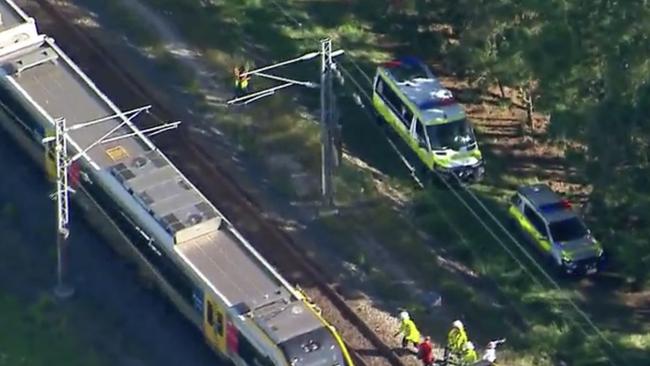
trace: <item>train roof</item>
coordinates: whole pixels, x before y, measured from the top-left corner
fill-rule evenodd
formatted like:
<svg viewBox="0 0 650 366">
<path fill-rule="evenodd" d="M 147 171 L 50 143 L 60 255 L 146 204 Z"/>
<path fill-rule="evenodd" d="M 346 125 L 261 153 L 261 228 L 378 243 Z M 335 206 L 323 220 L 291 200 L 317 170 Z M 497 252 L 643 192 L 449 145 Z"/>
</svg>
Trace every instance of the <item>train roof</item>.
<svg viewBox="0 0 650 366">
<path fill-rule="evenodd" d="M 13 28 L 24 23 L 33 22 L 33 20 L 26 14 L 11 0 L 5 0 L 4 2 L 0 2 L 0 31 L 2 31 Z"/>
<path fill-rule="evenodd" d="M 418 109 L 424 124 L 439 124 L 459 120 L 465 118 L 465 113 L 461 105 L 456 101 L 451 92 L 443 86 L 440 82 L 433 74 L 428 66 L 418 59 L 414 57 L 405 57 L 384 63 L 381 68 L 405 97 Z"/>
<path fill-rule="evenodd" d="M 148 214 L 175 240 L 182 234 L 186 237 L 206 223 L 212 223 L 219 229 L 195 236 L 174 246 L 175 250 L 197 277 L 201 278 L 237 314 L 250 318 L 272 339 L 279 343 L 322 325 L 319 320 L 306 306 L 295 291 L 250 245 L 235 229 L 232 225 L 129 119 L 57 45 L 53 40 L 37 33 L 35 27 L 7 47 L 0 46 L 0 79 L 4 85 L 28 102 L 40 115 L 41 122 L 53 130 L 55 119 L 65 118 L 67 130 L 66 138 L 74 153 L 79 154 L 93 168 L 119 183 Z M 2 0 L 0 4 L 0 16 L 4 21 L 15 20 L 15 27 L 0 31 L 0 44 L 5 33 L 30 22 L 29 18 L 18 15 L 9 0 Z M 124 136 L 117 140 L 94 144 L 105 136 Z"/>
</svg>

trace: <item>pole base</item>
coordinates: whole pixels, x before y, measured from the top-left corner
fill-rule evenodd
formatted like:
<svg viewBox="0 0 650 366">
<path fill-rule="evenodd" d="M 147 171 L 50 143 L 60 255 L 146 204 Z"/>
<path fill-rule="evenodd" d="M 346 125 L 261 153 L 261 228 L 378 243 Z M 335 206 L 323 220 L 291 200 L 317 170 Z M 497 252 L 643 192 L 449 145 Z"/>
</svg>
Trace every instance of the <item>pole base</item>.
<svg viewBox="0 0 650 366">
<path fill-rule="evenodd" d="M 333 205 L 327 205 L 320 207 L 318 210 L 318 216 L 322 217 L 326 217 L 338 215 L 339 211 L 337 207 Z"/>
<path fill-rule="evenodd" d="M 64 300 L 69 298 L 74 295 L 75 291 L 75 289 L 71 286 L 64 284 L 57 284 L 54 288 L 53 292 L 58 299 Z"/>
</svg>

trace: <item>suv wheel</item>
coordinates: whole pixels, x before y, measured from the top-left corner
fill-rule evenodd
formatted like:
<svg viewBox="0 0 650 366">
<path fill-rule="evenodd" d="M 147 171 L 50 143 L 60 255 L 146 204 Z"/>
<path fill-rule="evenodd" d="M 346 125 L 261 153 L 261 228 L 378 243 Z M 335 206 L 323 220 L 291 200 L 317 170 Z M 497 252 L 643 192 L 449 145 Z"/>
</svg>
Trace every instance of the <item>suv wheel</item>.
<svg viewBox="0 0 650 366">
<path fill-rule="evenodd" d="M 479 167 L 480 168 L 475 168 L 472 174 L 472 183 L 480 183 L 484 178 L 485 174 L 484 170 L 481 174 L 481 168 Z"/>
</svg>

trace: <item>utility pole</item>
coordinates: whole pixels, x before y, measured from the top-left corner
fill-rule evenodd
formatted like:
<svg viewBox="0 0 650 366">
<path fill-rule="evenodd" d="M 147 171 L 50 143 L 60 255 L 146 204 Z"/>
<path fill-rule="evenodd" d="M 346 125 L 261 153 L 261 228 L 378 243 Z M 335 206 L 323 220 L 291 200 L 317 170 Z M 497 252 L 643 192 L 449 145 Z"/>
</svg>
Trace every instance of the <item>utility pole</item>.
<svg viewBox="0 0 650 366">
<path fill-rule="evenodd" d="M 43 138 L 42 143 L 54 142 L 54 148 L 56 167 L 56 191 L 53 195 L 57 202 L 57 278 L 54 290 L 55 295 L 62 300 L 74 295 L 74 288 L 64 280 L 67 267 L 67 240 L 70 234 L 69 225 L 69 194 L 76 192 L 68 185 L 68 168 L 77 160 L 83 156 L 91 149 L 99 144 L 110 142 L 129 137 L 146 133 L 150 136 L 178 127 L 179 121 L 159 125 L 142 131 L 138 130 L 118 136 L 109 137 L 126 124 L 130 124 L 132 119 L 144 111 L 148 112 L 151 106 L 145 106 L 129 111 L 74 125 L 68 128 L 64 118 L 58 118 L 54 121 L 55 127 L 55 136 Z M 67 139 L 71 137 L 67 134 L 71 131 L 112 120 L 119 117 L 123 120 L 118 125 L 75 155 L 69 158 L 67 152 Z M 89 161 L 91 165 L 96 166 L 93 162 Z"/>
<path fill-rule="evenodd" d="M 333 58 L 343 54 L 343 50 L 332 51 L 332 43 L 330 39 L 321 40 L 320 52 L 312 52 L 296 58 L 242 73 L 241 76 L 250 76 L 255 75 L 276 81 L 280 81 L 285 83 L 267 89 L 255 92 L 232 99 L 226 103 L 230 105 L 247 104 L 262 98 L 273 95 L 277 91 L 293 85 L 299 85 L 310 88 L 320 87 L 320 129 L 321 151 L 321 194 L 324 208 L 329 210 L 334 208 L 334 198 L 333 175 L 334 168 L 338 165 L 338 158 L 335 146 L 335 138 L 337 134 L 333 131 L 336 127 L 335 97 L 332 87 L 332 71 L 336 68 Z M 308 61 L 321 55 L 321 63 L 320 84 L 295 80 L 265 73 L 264 71 L 302 61 Z"/>
<path fill-rule="evenodd" d="M 55 145 L 56 177 L 57 221 L 57 281 L 54 290 L 56 296 L 63 299 L 72 296 L 74 292 L 74 288 L 64 282 L 64 268 L 66 267 L 67 241 L 69 234 L 69 230 L 68 226 L 69 220 L 69 200 L 68 171 L 68 164 L 66 156 L 67 152 L 67 140 L 65 136 L 65 118 L 59 118 L 55 120 Z"/>
<path fill-rule="evenodd" d="M 321 185 L 323 204 L 326 208 L 332 208 L 334 204 L 333 199 L 333 167 L 334 157 L 332 119 L 333 115 L 332 80 L 332 76 L 331 71 L 333 62 L 331 54 L 332 50 L 332 44 L 330 39 L 321 40 L 321 78 L 320 91 L 321 119 L 320 123 L 321 133 Z"/>
</svg>

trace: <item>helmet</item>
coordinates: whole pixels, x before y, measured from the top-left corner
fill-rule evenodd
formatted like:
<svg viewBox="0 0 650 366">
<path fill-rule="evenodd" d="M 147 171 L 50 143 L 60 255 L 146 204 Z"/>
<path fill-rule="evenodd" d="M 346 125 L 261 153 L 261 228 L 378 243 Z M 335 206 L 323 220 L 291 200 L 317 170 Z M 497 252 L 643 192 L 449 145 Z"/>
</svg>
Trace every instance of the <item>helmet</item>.
<svg viewBox="0 0 650 366">
<path fill-rule="evenodd" d="M 469 341 L 465 343 L 465 349 L 468 350 L 474 350 L 475 348 L 472 342 L 470 341 Z"/>
<path fill-rule="evenodd" d="M 405 320 L 411 319 L 410 318 L 409 313 L 405 311 L 401 311 L 399 315 L 400 319 L 404 321 Z"/>
<path fill-rule="evenodd" d="M 452 324 L 452 326 L 459 329 L 463 329 L 464 328 L 463 323 L 459 320 L 455 320 Z"/>
</svg>

